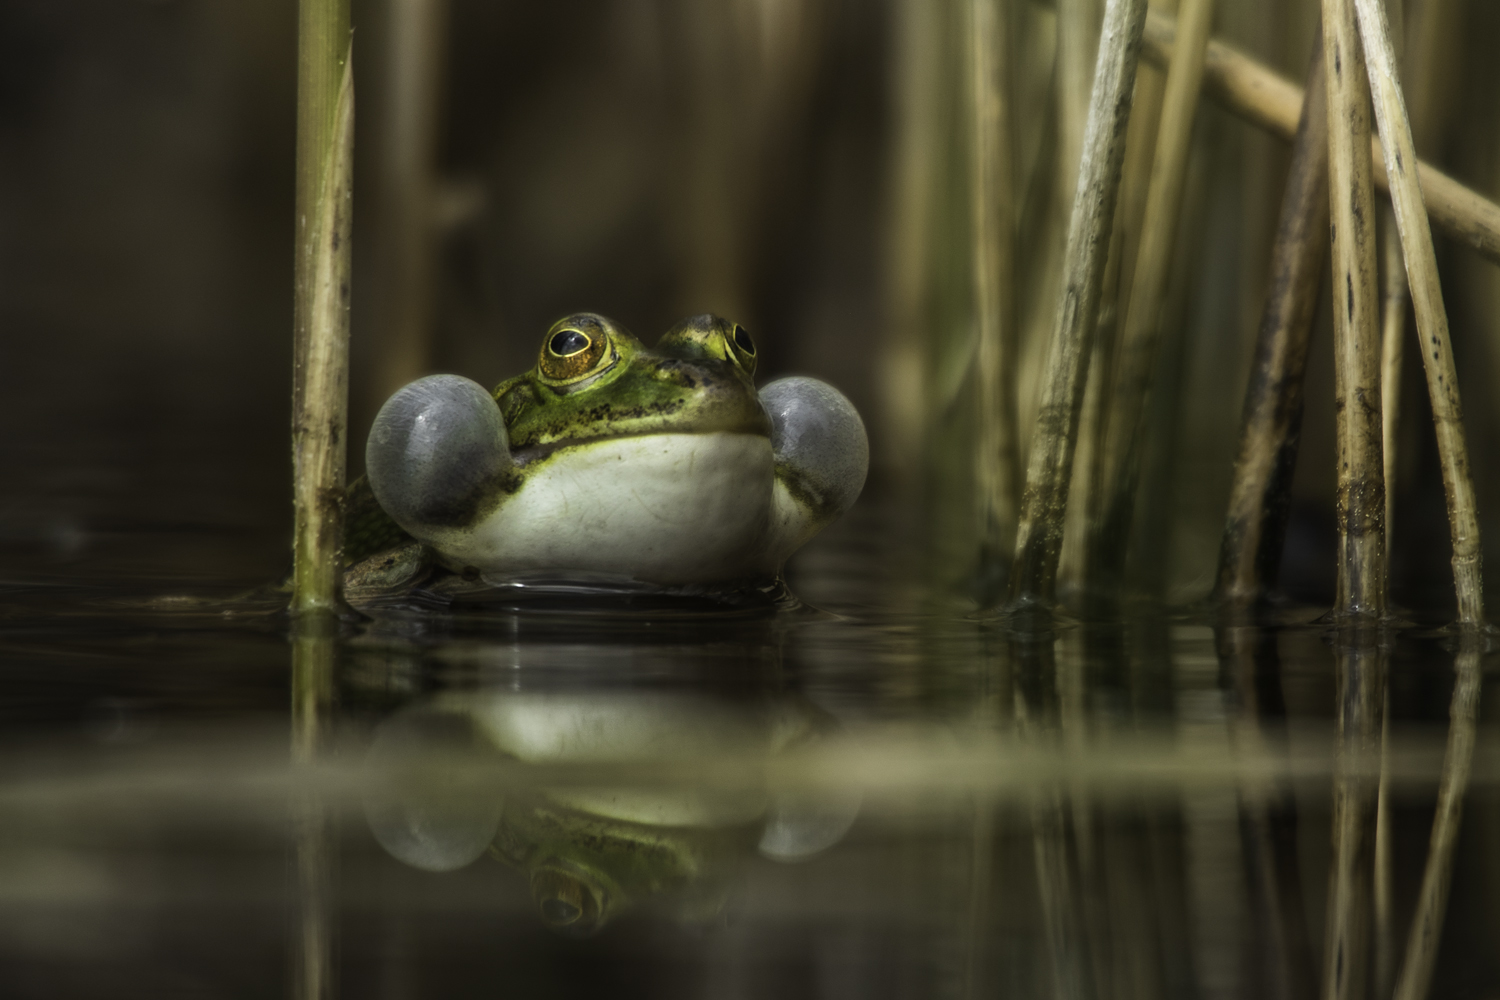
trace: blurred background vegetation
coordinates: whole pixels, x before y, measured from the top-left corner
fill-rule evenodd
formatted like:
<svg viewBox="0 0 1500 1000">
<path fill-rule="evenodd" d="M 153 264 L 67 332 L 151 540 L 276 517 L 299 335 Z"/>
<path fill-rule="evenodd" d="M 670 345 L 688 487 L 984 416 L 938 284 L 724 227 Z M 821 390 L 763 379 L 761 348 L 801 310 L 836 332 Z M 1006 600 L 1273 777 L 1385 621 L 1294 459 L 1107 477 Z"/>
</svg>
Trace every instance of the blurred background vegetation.
<svg viewBox="0 0 1500 1000">
<path fill-rule="evenodd" d="M 961 3 L 939 0 L 353 0 L 358 101 L 350 459 L 357 472 L 368 421 L 390 390 L 425 371 L 456 371 L 489 385 L 530 365 L 547 324 L 574 309 L 608 313 L 649 342 L 680 316 L 712 310 L 742 321 L 762 342 L 763 376 L 802 371 L 838 384 L 867 417 L 875 460 L 869 498 L 897 498 L 914 531 L 931 525 L 935 567 L 956 586 L 973 566 L 971 338 Z M 296 2 L 292 0 L 11 0 L 0 6 L 0 403 L 8 431 L 1 439 L 0 531 L 7 545 L 65 562 L 119 532 L 204 526 L 242 532 L 240 544 L 206 541 L 183 559 L 264 578 L 284 570 L 290 511 L 286 432 L 289 409 Z M 1139 588 L 1177 600 L 1200 596 L 1212 582 L 1246 375 L 1288 156 L 1287 146 L 1204 100 L 1198 111 L 1151 421 L 1151 451 L 1137 518 L 1133 575 Z M 1070 190 L 1057 108 L 1054 10 L 1018 2 L 1020 158 L 1021 445 L 1056 296 L 1048 275 Z M 1438 4 L 1428 111 L 1413 107 L 1422 155 L 1488 196 L 1500 194 L 1499 6 L 1484 0 L 1405 0 L 1407 21 Z M 1437 237 L 1491 565 L 1500 531 L 1500 282 L 1493 265 Z M 1443 497 L 1419 364 L 1408 360 L 1392 581 L 1398 601 L 1446 600 L 1450 589 Z M 1330 594 L 1334 573 L 1332 368 L 1326 303 L 1315 339 L 1284 579 L 1302 597 Z M 1220 3 L 1213 33 L 1300 82 L 1319 15 L 1314 0 Z"/>
</svg>

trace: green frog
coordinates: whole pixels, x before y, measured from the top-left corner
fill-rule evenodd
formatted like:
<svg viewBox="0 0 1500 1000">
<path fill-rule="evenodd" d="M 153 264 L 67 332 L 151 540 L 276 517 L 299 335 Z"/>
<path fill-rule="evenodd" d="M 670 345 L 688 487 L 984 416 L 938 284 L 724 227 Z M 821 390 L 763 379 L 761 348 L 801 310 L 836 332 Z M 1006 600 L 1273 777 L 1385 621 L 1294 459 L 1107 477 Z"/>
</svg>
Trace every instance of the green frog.
<svg viewBox="0 0 1500 1000">
<path fill-rule="evenodd" d="M 629 909 L 649 908 L 696 926 L 717 922 L 751 856 L 791 865 L 812 858 L 843 840 L 860 812 L 861 794 L 850 787 L 773 787 L 763 768 L 839 737 L 837 721 L 812 703 L 793 696 L 736 704 L 698 695 L 618 691 L 607 692 L 447 692 L 406 707 L 378 725 L 367 759 L 366 819 L 377 841 L 393 858 L 423 871 L 446 872 L 464 869 L 487 854 L 520 872 L 527 881 L 541 922 L 568 936 L 587 936 Z M 656 778 L 709 760 L 732 766 L 728 772 L 677 784 Z M 612 769 L 624 766 L 654 777 L 639 786 L 620 780 Z M 595 765 L 606 769 L 593 782 L 577 780 Z M 554 769 L 572 768 L 572 779 Z"/>
<path fill-rule="evenodd" d="M 555 322 L 543 339 L 535 367 L 490 391 L 458 375 L 434 375 L 411 383 L 388 400 L 374 422 L 366 448 L 367 480 L 351 490 L 347 555 L 355 588 L 411 578 L 429 558 L 448 570 L 492 584 L 565 582 L 666 588 L 776 579 L 789 556 L 855 502 L 867 475 L 868 444 L 861 418 L 847 398 L 826 383 L 807 377 L 781 378 L 756 390 L 757 345 L 743 326 L 709 314 L 683 320 L 650 348 L 603 315 L 579 313 Z"/>
</svg>

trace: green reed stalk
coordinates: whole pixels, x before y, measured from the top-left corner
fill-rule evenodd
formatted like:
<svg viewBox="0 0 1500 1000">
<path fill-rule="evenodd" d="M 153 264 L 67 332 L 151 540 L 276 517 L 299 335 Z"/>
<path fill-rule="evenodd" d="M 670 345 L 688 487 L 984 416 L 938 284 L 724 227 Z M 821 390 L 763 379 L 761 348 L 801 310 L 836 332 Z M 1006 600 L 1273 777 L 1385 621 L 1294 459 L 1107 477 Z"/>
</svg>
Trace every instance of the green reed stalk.
<svg viewBox="0 0 1500 1000">
<path fill-rule="evenodd" d="M 1052 337 L 1049 343 L 1042 396 L 1028 467 L 1010 586 L 1011 606 L 1016 609 L 1053 603 L 1079 413 L 1087 375 L 1122 166 L 1140 38 L 1146 12 L 1145 0 L 1109 0 L 1105 13 L 1081 164 L 1064 257 L 1064 272 Z"/>
<path fill-rule="evenodd" d="M 1330 196 L 1333 267 L 1332 276 L 1335 347 L 1335 395 L 1338 478 L 1336 509 L 1340 529 L 1336 615 L 1382 617 L 1385 609 L 1384 468 L 1381 453 L 1380 356 L 1374 244 L 1374 207 L 1370 147 L 1370 90 L 1351 0 L 1323 0 L 1323 24 L 1330 145 Z"/>
<path fill-rule="evenodd" d="M 1210 40 L 1204 68 L 1204 92 L 1229 111 L 1289 141 L 1295 136 L 1303 99 L 1302 89 L 1266 66 L 1223 43 Z M 1417 170 L 1430 221 L 1447 235 L 1471 247 L 1492 262 L 1500 263 L 1500 206 L 1426 163 L 1420 163 Z M 1140 55 L 1151 64 L 1163 68 L 1170 61 L 1176 28 L 1173 18 L 1152 11 L 1147 21 Z M 1374 181 L 1378 190 L 1388 194 L 1388 181 L 1378 140 L 1372 139 Z"/>
<path fill-rule="evenodd" d="M 1310 64 L 1302 111 L 1272 252 L 1269 286 L 1257 336 L 1250 381 L 1246 391 L 1240 437 L 1217 573 L 1216 597 L 1232 607 L 1257 603 L 1275 582 L 1282 554 L 1292 478 L 1299 444 L 1307 361 L 1323 268 L 1329 251 L 1328 138 L 1322 46 L 1317 44 Z"/>
<path fill-rule="evenodd" d="M 329 808 L 314 789 L 301 785 L 293 796 L 292 814 L 298 887 L 299 916 L 291 994 L 298 1000 L 324 1000 L 336 996 L 333 939 L 333 874 L 336 840 Z M 333 691 L 333 671 L 336 652 L 337 622 L 329 616 L 313 616 L 298 622 L 292 649 L 291 761 L 295 774 L 304 781 L 308 780 L 322 750 Z"/>
<path fill-rule="evenodd" d="M 1403 250 L 1427 379 L 1449 511 L 1453 569 L 1460 624 L 1476 628 L 1483 623 L 1481 554 L 1477 507 L 1462 423 L 1460 399 L 1446 315 L 1423 194 L 1412 166 L 1419 163 L 1400 87 L 1395 58 L 1383 7 L 1375 0 L 1354 0 L 1369 61 L 1369 82 L 1375 96 L 1375 111 L 1390 179 L 1390 190 Z"/>
<path fill-rule="evenodd" d="M 970 195 L 974 312 L 977 339 L 978 420 L 975 461 L 981 580 L 997 580 L 1014 530 L 1018 497 L 1016 366 L 1018 347 L 1015 301 L 1015 189 L 1012 13 L 1010 0 L 969 0 L 969 67 L 972 105 Z"/>
<path fill-rule="evenodd" d="M 1169 65 L 1137 259 L 1131 281 L 1130 299 L 1106 404 L 1102 516 L 1094 525 L 1089 547 L 1091 585 L 1108 596 L 1119 594 L 1144 449 L 1146 403 L 1160 339 L 1166 290 L 1182 199 L 1190 140 L 1213 13 L 1213 0 L 1182 0 L 1173 55 Z"/>
<path fill-rule="evenodd" d="M 292 439 L 295 525 L 292 613 L 336 613 L 339 607 L 340 558 L 347 427 L 349 270 L 354 95 L 347 0 L 303 0 L 300 7 L 293 394 Z"/>
<path fill-rule="evenodd" d="M 1444 921 L 1452 876 L 1453 856 L 1460 827 L 1463 801 L 1471 769 L 1482 680 L 1482 640 L 1475 634 L 1464 635 L 1456 663 L 1456 679 L 1450 707 L 1450 724 L 1431 839 L 1416 908 L 1394 996 L 1395 1000 L 1425 1000 L 1428 993 Z"/>
</svg>

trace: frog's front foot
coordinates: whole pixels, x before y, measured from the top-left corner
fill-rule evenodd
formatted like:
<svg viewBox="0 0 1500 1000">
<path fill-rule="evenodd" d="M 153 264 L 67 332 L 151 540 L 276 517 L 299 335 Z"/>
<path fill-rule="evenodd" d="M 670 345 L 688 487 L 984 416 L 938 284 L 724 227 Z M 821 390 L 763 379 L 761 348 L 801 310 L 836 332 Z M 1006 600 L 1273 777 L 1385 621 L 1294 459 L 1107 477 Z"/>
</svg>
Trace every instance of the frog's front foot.
<svg viewBox="0 0 1500 1000">
<path fill-rule="evenodd" d="M 379 411 L 367 442 L 366 461 L 370 485 L 381 507 L 406 531 L 423 541 L 472 522 L 511 466 L 506 428 L 499 409 L 490 393 L 472 380 L 452 375 L 433 375 L 408 384 L 389 399 Z"/>
<path fill-rule="evenodd" d="M 850 508 L 861 493 L 868 469 L 869 451 L 866 430 L 853 404 L 834 387 L 810 377 L 794 376 L 773 381 L 761 389 L 758 396 L 771 421 L 771 437 L 777 481 L 776 496 L 777 520 L 789 553 Z"/>
</svg>

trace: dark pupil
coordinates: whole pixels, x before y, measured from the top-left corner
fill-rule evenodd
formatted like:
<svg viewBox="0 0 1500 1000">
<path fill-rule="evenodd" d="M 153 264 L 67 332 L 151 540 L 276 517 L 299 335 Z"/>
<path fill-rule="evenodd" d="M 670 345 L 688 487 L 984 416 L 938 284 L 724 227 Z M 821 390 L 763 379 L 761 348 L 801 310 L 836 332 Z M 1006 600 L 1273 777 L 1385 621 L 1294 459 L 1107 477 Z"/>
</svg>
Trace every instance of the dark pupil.
<svg viewBox="0 0 1500 1000">
<path fill-rule="evenodd" d="M 748 354 L 753 356 L 755 353 L 755 347 L 748 333 L 743 327 L 736 325 L 734 331 L 734 340 L 741 350 Z"/>
<path fill-rule="evenodd" d="M 563 330 L 554 335 L 551 339 L 549 346 L 551 353 L 560 357 L 567 357 L 582 352 L 590 346 L 590 341 L 584 334 L 575 330 Z"/>
</svg>

